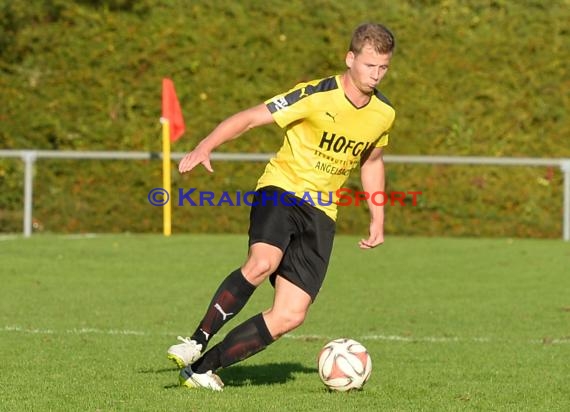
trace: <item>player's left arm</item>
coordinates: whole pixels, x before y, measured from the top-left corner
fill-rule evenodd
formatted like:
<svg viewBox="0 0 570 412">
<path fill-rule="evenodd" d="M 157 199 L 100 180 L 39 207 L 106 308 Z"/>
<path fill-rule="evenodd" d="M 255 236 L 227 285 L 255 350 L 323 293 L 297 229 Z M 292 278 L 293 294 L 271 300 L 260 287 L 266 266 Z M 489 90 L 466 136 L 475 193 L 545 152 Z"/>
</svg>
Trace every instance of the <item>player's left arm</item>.
<svg viewBox="0 0 570 412">
<path fill-rule="evenodd" d="M 205 138 L 191 151 L 187 153 L 179 163 L 179 169 L 180 173 L 185 173 L 190 171 L 200 163 L 210 172 L 214 172 L 210 162 L 210 155 L 213 150 L 224 143 L 240 136 L 248 130 L 274 122 L 274 120 L 266 105 L 262 103 L 255 106 L 237 113 L 225 119 Z"/>
<path fill-rule="evenodd" d="M 384 242 L 384 206 L 377 203 L 382 203 L 383 198 L 376 196 L 376 202 L 372 202 L 372 195 L 376 192 L 380 192 L 384 193 L 385 187 L 385 172 L 382 147 L 375 147 L 361 160 L 361 181 L 363 189 L 368 195 L 367 202 L 370 213 L 369 238 L 365 239 L 361 239 L 358 246 L 363 249 L 370 249 L 376 247 Z"/>
</svg>

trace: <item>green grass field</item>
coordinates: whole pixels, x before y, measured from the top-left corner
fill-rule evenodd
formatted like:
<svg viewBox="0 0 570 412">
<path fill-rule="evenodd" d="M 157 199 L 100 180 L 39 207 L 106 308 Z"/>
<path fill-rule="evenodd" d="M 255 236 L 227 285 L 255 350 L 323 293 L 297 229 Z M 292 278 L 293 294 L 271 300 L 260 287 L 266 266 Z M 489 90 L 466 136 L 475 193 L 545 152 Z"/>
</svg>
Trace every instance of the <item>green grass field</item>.
<svg viewBox="0 0 570 412">
<path fill-rule="evenodd" d="M 326 282 L 304 325 L 254 357 L 219 372 L 227 387 L 222 393 L 179 388 L 176 369 L 166 360 L 165 351 L 178 334 L 187 335 L 194 329 L 220 280 L 241 264 L 246 252 L 245 236 L 177 235 L 167 238 L 149 235 L 106 235 L 91 237 L 43 235 L 30 238 L 3 238 L 0 243 L 0 410 L 13 411 L 180 411 L 450 411 L 469 410 L 492 411 L 569 411 L 570 403 L 570 244 L 555 240 L 405 238 L 389 237 L 385 245 L 372 251 L 359 251 L 356 237 L 338 237 Z M 367 346 L 373 359 L 373 375 L 363 391 L 350 393 L 327 393 L 316 374 L 316 355 L 323 344 L 335 337 L 352 337 Z M 263 284 L 232 325 L 266 308 L 271 302 L 272 288 Z"/>
</svg>

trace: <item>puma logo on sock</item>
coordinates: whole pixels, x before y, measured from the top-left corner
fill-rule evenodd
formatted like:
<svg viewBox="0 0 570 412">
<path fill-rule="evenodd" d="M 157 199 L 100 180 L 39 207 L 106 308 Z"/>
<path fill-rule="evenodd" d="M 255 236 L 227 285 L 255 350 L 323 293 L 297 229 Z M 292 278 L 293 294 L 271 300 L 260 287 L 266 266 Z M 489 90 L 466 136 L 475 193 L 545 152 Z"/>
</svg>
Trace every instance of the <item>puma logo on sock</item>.
<svg viewBox="0 0 570 412">
<path fill-rule="evenodd" d="M 214 305 L 215 309 L 216 309 L 222 314 L 224 322 L 226 319 L 226 318 L 234 314 L 235 313 L 226 313 L 218 303 L 217 303 Z"/>
<path fill-rule="evenodd" d="M 208 341 L 210 337 L 210 333 L 207 332 L 202 329 L 199 330 L 203 333 L 203 334 L 205 337 L 206 341 Z"/>
</svg>

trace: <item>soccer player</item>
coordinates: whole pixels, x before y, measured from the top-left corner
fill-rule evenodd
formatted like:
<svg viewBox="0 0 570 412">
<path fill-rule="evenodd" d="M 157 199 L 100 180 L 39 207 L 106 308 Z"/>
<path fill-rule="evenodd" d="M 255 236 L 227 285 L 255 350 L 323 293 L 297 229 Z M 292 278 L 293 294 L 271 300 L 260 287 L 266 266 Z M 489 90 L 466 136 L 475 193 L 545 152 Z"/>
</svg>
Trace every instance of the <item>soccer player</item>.
<svg viewBox="0 0 570 412">
<path fill-rule="evenodd" d="M 345 59 L 346 71 L 333 76 L 303 83 L 260 104 L 233 115 L 223 121 L 179 162 L 179 173 L 187 173 L 200 164 L 213 173 L 209 155 L 217 147 L 254 128 L 274 122 L 284 130 L 284 140 L 281 148 L 269 162 L 258 181 L 250 212 L 249 251 L 245 263 L 222 280 L 195 332 L 189 338 L 177 337 L 182 342 L 169 347 L 166 355 L 180 367 L 180 384 L 189 388 L 202 387 L 221 392 L 223 384 L 216 371 L 241 361 L 263 350 L 279 338 L 302 324 L 323 283 L 332 250 L 337 210 L 334 193 L 344 184 L 351 170 L 359 165 L 363 190 L 369 193 L 384 190 L 385 180 L 383 152 L 396 115 L 392 105 L 376 88 L 387 72 L 395 45 L 394 36 L 384 25 L 366 22 L 355 29 Z M 274 288 L 274 300 L 272 306 L 232 329 L 221 342 L 205 351 L 213 336 L 242 309 L 256 288 L 268 277 Z M 370 220 L 368 237 L 359 241 L 359 248 L 371 249 L 383 243 L 384 209 L 368 200 Z"/>
</svg>

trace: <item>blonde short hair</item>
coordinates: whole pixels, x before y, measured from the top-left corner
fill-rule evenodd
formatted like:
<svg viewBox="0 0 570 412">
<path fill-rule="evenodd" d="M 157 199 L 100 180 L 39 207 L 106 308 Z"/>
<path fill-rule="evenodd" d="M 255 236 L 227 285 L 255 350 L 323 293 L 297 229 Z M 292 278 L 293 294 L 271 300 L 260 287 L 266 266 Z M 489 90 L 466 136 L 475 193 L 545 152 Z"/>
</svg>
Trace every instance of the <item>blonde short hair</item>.
<svg viewBox="0 0 570 412">
<path fill-rule="evenodd" d="M 391 31 L 383 25 L 374 23 L 365 23 L 360 25 L 355 29 L 350 43 L 349 50 L 355 54 L 359 54 L 365 45 L 370 45 L 380 54 L 389 54 L 394 50 L 395 44 L 395 39 Z"/>
</svg>

